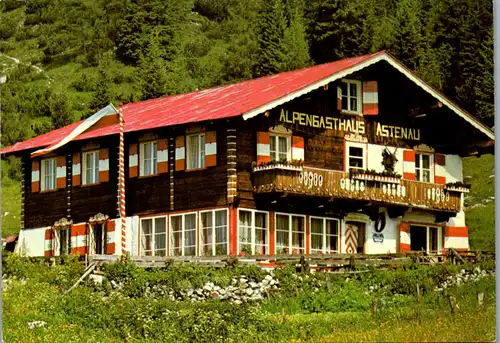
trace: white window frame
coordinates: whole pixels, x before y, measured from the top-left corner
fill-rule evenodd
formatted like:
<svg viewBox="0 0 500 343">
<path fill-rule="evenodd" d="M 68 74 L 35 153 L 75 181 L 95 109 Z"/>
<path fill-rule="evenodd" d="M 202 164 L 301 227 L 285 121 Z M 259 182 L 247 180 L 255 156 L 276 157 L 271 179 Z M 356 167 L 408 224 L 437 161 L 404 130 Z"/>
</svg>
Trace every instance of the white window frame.
<svg viewBox="0 0 500 343">
<path fill-rule="evenodd" d="M 140 176 L 145 176 L 156 175 L 158 171 L 157 169 L 158 161 L 158 141 L 149 141 L 140 143 Z M 153 155 L 153 149 L 151 152 L 151 158 L 147 160 L 150 168 L 150 173 L 146 174 L 146 161 L 145 156 L 146 156 L 145 152 L 148 147 L 154 148 L 156 151 Z"/>
<path fill-rule="evenodd" d="M 345 153 L 346 159 L 345 163 L 346 167 L 346 172 L 350 172 L 350 169 L 365 170 L 367 169 L 367 144 L 363 143 L 352 142 L 346 141 L 346 146 L 345 144 L 346 151 Z M 362 153 L 362 168 L 354 167 L 350 167 L 350 148 L 352 147 L 357 148 L 361 148 L 363 152 Z M 356 156 L 352 158 L 360 159 L 358 158 L 360 157 Z"/>
<path fill-rule="evenodd" d="M 344 113 L 362 114 L 362 81 L 358 80 L 346 79 L 342 79 L 341 82 L 347 84 L 347 94 L 343 94 L 342 92 L 342 88 L 340 85 L 341 99 L 347 98 L 347 107 L 346 109 L 342 108 L 341 111 Z M 358 95 L 356 97 L 357 101 L 357 105 L 358 107 L 356 111 L 351 110 L 351 98 L 355 97 L 350 95 L 350 85 L 352 84 L 356 85 Z"/>
<path fill-rule="evenodd" d="M 217 256 L 217 251 L 216 234 L 217 230 L 215 218 L 216 218 L 215 213 L 218 212 L 225 211 L 226 223 L 226 244 L 227 248 L 226 255 L 229 255 L 230 248 L 229 217 L 229 212 L 227 208 L 218 208 L 220 209 L 205 210 L 199 212 L 199 221 L 198 225 L 199 229 L 198 237 L 199 247 L 198 256 L 203 256 L 203 249 L 204 245 L 201 239 L 202 231 L 204 228 L 202 224 L 202 218 L 205 213 L 210 213 L 212 217 L 212 225 L 210 229 L 212 232 L 211 248 L 212 252 L 212 256 Z"/>
<path fill-rule="evenodd" d="M 168 235 L 167 240 L 168 238 L 168 251 L 167 256 L 180 256 L 171 253 L 173 248 L 170 245 L 170 236 L 173 232 L 171 225 L 173 221 L 171 217 L 181 217 L 181 234 L 180 238 L 181 256 L 185 256 L 185 247 L 186 249 L 185 243 L 186 239 L 185 238 L 186 234 L 185 225 L 185 216 L 195 214 L 195 234 L 194 255 L 193 256 L 197 256 L 198 249 L 197 248 L 199 244 L 198 239 L 198 232 L 199 228 L 198 223 L 199 223 L 198 212 L 184 212 L 186 213 L 171 214 L 169 217 Z M 192 256 L 188 255 L 186 256 Z"/>
<path fill-rule="evenodd" d="M 103 254 L 106 254 L 107 238 L 107 228 L 105 223 L 98 223 L 89 225 L 90 227 L 88 236 L 89 240 L 88 243 L 90 254 L 92 255 L 96 254 L 96 248 L 94 236 L 95 227 L 99 224 L 102 228 L 102 236 L 101 238 Z"/>
<path fill-rule="evenodd" d="M 70 228 L 66 228 L 62 229 L 56 229 L 55 232 L 56 241 L 55 254 L 57 256 L 62 256 L 61 247 L 61 233 L 62 231 L 66 231 L 66 243 L 67 255 L 71 254 L 71 237 Z"/>
<path fill-rule="evenodd" d="M 206 140 L 205 133 L 195 133 L 197 134 L 186 135 L 186 170 L 195 169 L 200 169 L 205 168 L 206 164 Z M 196 163 L 194 163 L 191 156 L 193 147 L 191 145 L 190 137 L 198 137 L 198 143 L 199 151 L 195 152 L 196 156 Z"/>
<path fill-rule="evenodd" d="M 270 140 L 269 148 L 270 150 L 270 160 L 278 162 L 282 160 L 278 157 L 282 154 L 286 153 L 286 160 L 290 162 L 292 158 L 291 155 L 292 150 L 291 137 L 290 135 L 283 135 L 271 133 L 269 136 Z M 283 152 L 279 150 L 279 138 L 284 138 L 286 139 L 287 151 Z M 271 146 L 271 141 L 274 141 L 275 146 L 276 150 L 272 150 Z M 277 158 L 275 159 L 272 158 L 273 153 L 275 154 Z"/>
<path fill-rule="evenodd" d="M 41 191 L 48 191 L 57 189 L 57 158 L 49 158 L 47 159 L 43 159 L 41 160 L 41 164 L 40 183 L 41 183 L 40 187 Z M 52 184 L 47 185 L 46 180 L 46 163 L 53 163 L 53 173 L 51 178 Z"/>
<path fill-rule="evenodd" d="M 339 253 L 341 245 L 341 224 L 340 220 L 336 218 L 332 218 L 315 216 L 309 216 L 309 252 L 313 255 L 313 251 L 321 253 Z M 327 234 L 326 231 L 326 224 L 328 220 L 332 221 L 337 222 L 337 227 L 338 231 L 337 235 Z M 322 220 L 322 234 L 312 234 L 312 220 L 317 219 Z M 318 250 L 312 248 L 312 239 L 313 235 L 317 235 L 322 237 L 322 248 Z M 337 236 L 337 247 L 334 249 L 327 249 L 327 241 L 330 236 Z"/>
<path fill-rule="evenodd" d="M 430 225 L 430 226 L 426 225 L 412 224 L 410 226 L 419 227 L 426 230 L 426 252 L 430 252 L 430 228 L 434 228 L 437 229 L 437 236 L 438 254 L 442 253 L 443 247 L 443 233 L 444 229 L 443 227 Z M 411 237 L 410 235 L 410 239 L 411 241 Z"/>
<path fill-rule="evenodd" d="M 163 256 L 168 256 L 169 248 L 168 244 L 169 232 L 169 220 L 168 216 L 164 215 L 165 216 L 160 216 L 148 217 L 140 218 L 140 226 L 139 249 L 139 256 L 157 256 L 156 251 L 161 249 L 156 249 L 156 234 L 157 236 L 156 229 L 155 220 L 159 218 L 165 218 L 165 255 Z M 151 249 L 149 250 L 142 250 L 142 240 L 144 235 L 143 232 L 143 221 L 152 219 L 152 231 L 150 235 Z M 145 252 L 147 251 L 151 251 L 151 255 L 146 255 Z"/>
<path fill-rule="evenodd" d="M 250 240 L 251 254 L 254 255 L 256 254 L 256 248 L 255 240 L 256 236 L 255 231 L 256 231 L 255 218 L 256 213 L 264 214 L 266 217 L 266 234 L 265 255 L 269 254 L 270 250 L 270 219 L 269 212 L 243 208 L 239 208 L 237 214 L 237 237 L 234 239 L 237 239 L 237 254 L 241 254 L 240 244 L 249 244 L 247 243 L 240 242 L 240 211 L 245 211 L 251 213 L 251 225 L 250 223 L 251 235 Z"/>
<path fill-rule="evenodd" d="M 299 254 L 306 254 L 307 232 L 307 226 L 306 219 L 307 221 L 306 215 L 294 214 L 287 213 L 275 212 L 274 225 L 275 223 L 274 232 L 275 232 L 274 237 L 274 241 L 275 239 L 274 245 L 275 249 L 274 254 L 276 254 L 276 250 L 278 249 L 277 244 L 277 237 L 278 239 L 277 230 L 277 219 L 278 215 L 289 216 L 289 224 L 288 233 L 289 235 L 288 240 L 289 238 L 288 254 L 293 254 L 294 249 L 299 249 Z M 304 240 L 302 248 L 293 248 L 293 233 L 297 231 L 292 231 L 293 227 L 293 217 L 302 217 L 303 219 L 304 231 L 303 229 Z"/>
<path fill-rule="evenodd" d="M 415 173 L 416 181 L 428 183 L 434 183 L 434 155 L 430 153 L 416 152 L 415 155 Z M 423 167 L 423 160 L 422 156 L 424 155 L 429 156 L 429 168 L 427 169 Z M 422 180 L 423 176 L 423 171 L 425 170 L 429 170 L 429 181 L 424 181 Z M 420 171 L 420 181 L 417 177 L 417 170 Z M 420 166 L 421 167 L 417 167 L 417 159 L 418 159 Z"/>
<path fill-rule="evenodd" d="M 82 153 L 82 185 L 93 184 L 99 183 L 99 150 L 94 150 L 92 151 L 87 151 Z M 94 180 L 87 180 L 87 156 L 89 155 L 94 155 L 94 166 L 92 174 L 93 176 Z"/>
</svg>

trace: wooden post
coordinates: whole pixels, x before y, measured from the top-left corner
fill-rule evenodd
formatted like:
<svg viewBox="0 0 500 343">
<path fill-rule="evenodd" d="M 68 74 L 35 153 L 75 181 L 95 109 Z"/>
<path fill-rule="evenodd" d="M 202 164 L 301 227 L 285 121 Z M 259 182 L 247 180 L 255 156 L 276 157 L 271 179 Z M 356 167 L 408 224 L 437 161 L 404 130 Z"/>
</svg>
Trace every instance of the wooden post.
<svg viewBox="0 0 500 343">
<path fill-rule="evenodd" d="M 449 300 L 450 308 L 452 314 L 455 314 L 457 306 L 455 297 L 451 296 L 449 296 Z"/>
<path fill-rule="evenodd" d="M 481 292 L 477 294 L 477 308 L 480 309 L 482 307 L 484 298 L 484 292 Z"/>
<path fill-rule="evenodd" d="M 331 290 L 330 275 L 328 272 L 325 272 L 325 277 L 327 289 L 330 293 Z"/>
<path fill-rule="evenodd" d="M 377 311 L 377 300 L 374 296 L 372 299 L 372 304 L 371 308 L 373 316 L 374 315 L 376 315 Z"/>
<path fill-rule="evenodd" d="M 416 285 L 417 293 L 417 300 L 418 304 L 417 309 L 417 321 L 419 327 L 421 324 L 421 295 L 420 291 L 419 284 Z"/>
<path fill-rule="evenodd" d="M 282 321 L 283 323 L 286 322 L 286 315 L 285 310 L 286 309 L 282 308 Z"/>
</svg>

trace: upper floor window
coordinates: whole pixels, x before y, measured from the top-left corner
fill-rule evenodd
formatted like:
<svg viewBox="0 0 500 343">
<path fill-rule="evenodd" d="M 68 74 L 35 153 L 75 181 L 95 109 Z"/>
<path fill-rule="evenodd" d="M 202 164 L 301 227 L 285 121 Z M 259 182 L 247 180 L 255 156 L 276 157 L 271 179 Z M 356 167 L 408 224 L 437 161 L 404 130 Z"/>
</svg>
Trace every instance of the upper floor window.
<svg viewBox="0 0 500 343">
<path fill-rule="evenodd" d="M 187 169 L 196 169 L 205 167 L 205 134 L 196 134 L 187 136 Z"/>
<path fill-rule="evenodd" d="M 95 151 L 85 152 L 83 154 L 83 173 L 82 184 L 91 184 L 99 182 L 99 151 Z"/>
<path fill-rule="evenodd" d="M 342 80 L 340 84 L 341 96 L 341 110 L 343 111 L 355 113 L 361 113 L 362 106 L 361 101 L 361 81 L 355 80 Z"/>
<path fill-rule="evenodd" d="M 353 169 L 365 169 L 366 164 L 365 153 L 366 145 L 358 143 L 347 142 L 346 146 L 347 152 L 347 160 L 348 170 Z"/>
<path fill-rule="evenodd" d="M 156 140 L 151 142 L 140 143 L 140 175 L 142 176 L 153 175 L 157 173 L 157 144 Z"/>
<path fill-rule="evenodd" d="M 291 161 L 291 136 L 270 135 L 270 161 L 279 161 L 284 160 Z"/>
<path fill-rule="evenodd" d="M 50 159 L 45 159 L 41 161 L 41 190 L 43 191 L 52 190 L 56 189 L 57 169 L 57 158 L 52 158 Z"/>
<path fill-rule="evenodd" d="M 432 178 L 432 171 L 431 167 L 432 163 L 432 155 L 428 154 L 415 153 L 415 165 L 416 179 L 417 181 L 426 182 L 431 182 Z"/>
</svg>

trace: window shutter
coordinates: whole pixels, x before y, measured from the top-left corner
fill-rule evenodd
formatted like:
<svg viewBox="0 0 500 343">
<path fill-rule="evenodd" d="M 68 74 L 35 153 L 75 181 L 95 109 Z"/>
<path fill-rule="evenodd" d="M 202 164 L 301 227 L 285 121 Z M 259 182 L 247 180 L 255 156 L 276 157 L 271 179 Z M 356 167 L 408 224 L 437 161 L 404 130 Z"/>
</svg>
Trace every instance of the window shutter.
<svg viewBox="0 0 500 343">
<path fill-rule="evenodd" d="M 78 152 L 73 154 L 72 161 L 72 186 L 80 186 L 81 184 L 81 171 L 82 167 L 81 160 L 81 154 L 82 153 Z"/>
<path fill-rule="evenodd" d="M 34 192 L 39 192 L 40 190 L 40 161 L 38 160 L 32 160 L 31 180 L 31 191 Z"/>
<path fill-rule="evenodd" d="M 400 253 L 407 252 L 411 251 L 411 243 L 410 228 L 410 224 L 401 222 L 400 225 L 400 245 L 399 250 Z"/>
<path fill-rule="evenodd" d="M 340 86 L 341 85 L 337 86 L 337 108 L 339 111 L 342 110 L 342 91 Z"/>
<path fill-rule="evenodd" d="M 378 108 L 378 81 L 364 81 L 363 84 L 363 115 L 376 115 L 379 113 Z"/>
<path fill-rule="evenodd" d="M 57 189 L 61 189 L 66 187 L 66 158 L 63 156 L 58 156 L 57 158 L 56 187 Z"/>
<path fill-rule="evenodd" d="M 109 148 L 99 149 L 99 182 L 108 182 L 109 180 Z"/>
<path fill-rule="evenodd" d="M 216 166 L 217 160 L 216 134 L 216 131 L 209 131 L 205 133 L 205 161 L 206 167 Z"/>
<path fill-rule="evenodd" d="M 257 165 L 260 165 L 261 163 L 270 162 L 270 136 L 269 132 L 257 132 Z"/>
<path fill-rule="evenodd" d="M 175 148 L 176 146 L 175 153 L 175 169 L 176 171 L 185 170 L 185 136 L 180 136 L 176 137 L 176 143 Z"/>
<path fill-rule="evenodd" d="M 130 144 L 129 147 L 129 178 L 133 178 L 138 176 L 138 145 L 136 144 Z"/>
<path fill-rule="evenodd" d="M 300 160 L 304 161 L 304 138 L 299 136 L 293 136 L 292 139 L 292 160 Z"/>
<path fill-rule="evenodd" d="M 47 256 L 53 256 L 53 252 L 55 249 L 55 243 L 56 245 L 54 230 L 53 232 L 52 228 L 49 228 L 45 230 L 45 238 L 44 255 Z"/>
<path fill-rule="evenodd" d="M 434 157 L 435 178 L 434 182 L 437 184 L 446 184 L 446 155 L 442 154 L 435 154 Z"/>
<path fill-rule="evenodd" d="M 166 139 L 159 139 L 157 142 L 157 170 L 159 174 L 168 172 L 168 140 Z"/>
<path fill-rule="evenodd" d="M 411 150 L 404 150 L 403 153 L 403 178 L 409 180 L 416 180 L 415 167 L 415 151 Z"/>
<path fill-rule="evenodd" d="M 113 220 L 108 220 L 106 224 L 106 236 L 107 234 L 106 241 L 106 250 L 105 248 L 106 254 L 107 254 L 111 255 L 115 253 L 115 240 L 114 242 L 115 234 L 115 221 Z"/>
</svg>

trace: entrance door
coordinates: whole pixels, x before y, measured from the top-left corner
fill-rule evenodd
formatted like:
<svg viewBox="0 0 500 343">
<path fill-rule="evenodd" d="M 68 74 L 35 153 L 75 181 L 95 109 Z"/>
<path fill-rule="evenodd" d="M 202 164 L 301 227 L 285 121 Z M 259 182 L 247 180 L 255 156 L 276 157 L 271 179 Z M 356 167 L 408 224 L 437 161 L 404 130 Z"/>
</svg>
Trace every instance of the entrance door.
<svg viewBox="0 0 500 343">
<path fill-rule="evenodd" d="M 357 245 L 357 253 L 359 254 L 363 254 L 364 252 L 364 247 L 366 239 L 366 225 L 363 223 L 357 223 L 358 229 L 358 233 L 357 238 L 358 236 Z"/>
<path fill-rule="evenodd" d="M 105 254 L 106 235 L 105 228 L 105 224 L 93 224 L 95 225 L 91 225 L 90 236 L 90 253 L 93 254 Z"/>
</svg>

